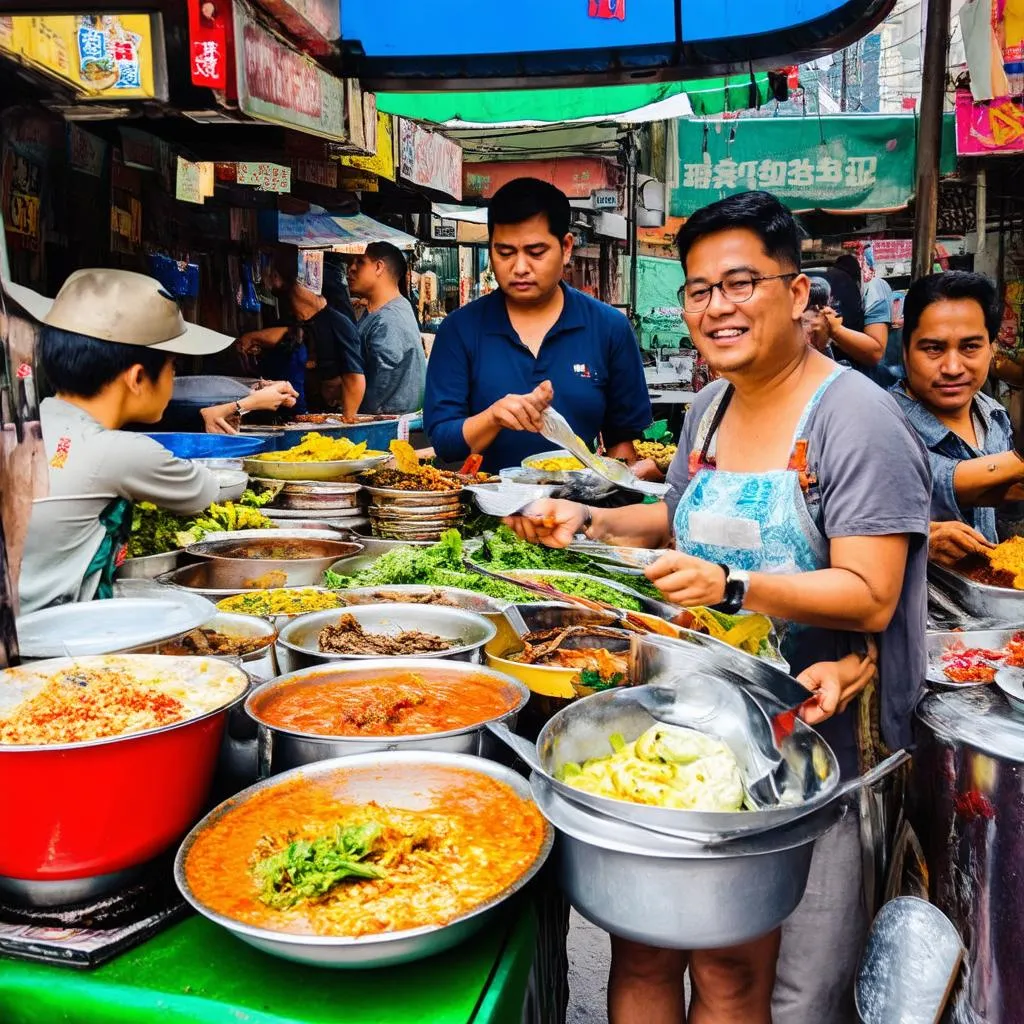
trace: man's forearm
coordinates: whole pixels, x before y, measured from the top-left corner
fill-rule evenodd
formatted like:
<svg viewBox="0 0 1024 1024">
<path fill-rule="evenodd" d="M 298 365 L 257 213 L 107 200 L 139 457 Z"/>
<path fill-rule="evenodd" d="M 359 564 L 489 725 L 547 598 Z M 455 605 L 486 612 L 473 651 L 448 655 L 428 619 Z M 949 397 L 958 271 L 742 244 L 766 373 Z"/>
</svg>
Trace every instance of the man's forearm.
<svg viewBox="0 0 1024 1024">
<path fill-rule="evenodd" d="M 588 533 L 590 538 L 614 545 L 657 549 L 666 546 L 671 537 L 668 507 L 663 501 L 654 504 L 629 506 L 613 509 L 591 509 L 592 521 Z"/>
<path fill-rule="evenodd" d="M 462 431 L 464 440 L 472 453 L 481 454 L 494 442 L 502 428 L 489 408 L 478 414 L 466 418 L 463 423 Z"/>
<path fill-rule="evenodd" d="M 858 332 L 840 325 L 832 328 L 832 337 L 836 345 L 853 360 L 863 365 L 872 366 L 879 365 L 884 355 L 886 345 L 867 333 Z"/>
<path fill-rule="evenodd" d="M 621 460 L 631 465 L 639 459 L 635 449 L 633 441 L 624 441 L 611 446 L 607 451 L 607 457 L 614 459 Z"/>
<path fill-rule="evenodd" d="M 1024 461 L 1012 451 L 995 455 L 960 461 L 954 470 L 953 481 L 956 497 L 962 507 L 982 507 L 1002 502 L 1001 492 L 1024 481 Z"/>
<path fill-rule="evenodd" d="M 340 379 L 340 389 L 341 393 L 340 404 L 344 419 L 353 421 L 357 415 L 366 391 L 366 377 L 362 374 L 345 374 Z"/>
</svg>

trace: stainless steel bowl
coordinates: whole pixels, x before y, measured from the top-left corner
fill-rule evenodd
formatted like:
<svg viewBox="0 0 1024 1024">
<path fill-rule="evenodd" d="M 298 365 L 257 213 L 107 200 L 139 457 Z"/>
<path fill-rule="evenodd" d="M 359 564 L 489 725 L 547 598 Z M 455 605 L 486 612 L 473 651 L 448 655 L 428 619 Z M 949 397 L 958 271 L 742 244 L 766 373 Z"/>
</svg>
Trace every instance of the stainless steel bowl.
<svg viewBox="0 0 1024 1024">
<path fill-rule="evenodd" d="M 222 503 L 239 499 L 248 487 L 248 475 L 244 470 L 224 469 L 213 469 L 212 471 L 219 484 L 217 501 Z"/>
<path fill-rule="evenodd" d="M 265 529 L 226 531 L 212 531 L 204 535 L 203 542 L 209 543 L 225 540 L 253 540 L 266 539 L 279 540 L 284 538 L 336 540 L 348 538 L 339 537 L 339 530 L 320 522 L 302 521 L 284 523 L 279 527 L 272 526 Z"/>
<path fill-rule="evenodd" d="M 268 458 L 249 457 L 242 460 L 245 469 L 249 476 L 289 481 L 316 480 L 330 481 L 343 479 L 373 468 L 382 464 L 392 457 L 386 453 L 368 454 L 361 458 L 353 460 L 334 460 L 297 462 L 270 458 L 271 453 L 267 453 Z"/>
<path fill-rule="evenodd" d="M 389 752 L 357 755 L 303 767 L 285 775 L 261 782 L 216 808 L 193 829 L 179 849 L 174 866 L 175 882 L 194 909 L 252 946 L 285 959 L 315 966 L 360 969 L 392 965 L 416 960 L 445 951 L 469 938 L 488 922 L 498 906 L 528 883 L 544 864 L 553 843 L 553 830 L 548 830 L 535 860 L 517 880 L 490 900 L 445 925 L 354 938 L 285 933 L 249 926 L 214 912 L 193 895 L 184 872 L 189 851 L 199 836 L 231 809 L 269 789 L 289 783 L 297 777 L 316 778 L 355 769 L 374 768 L 375 782 L 347 788 L 346 800 L 368 803 L 374 801 L 415 809 L 422 806 L 423 773 L 438 765 L 478 772 L 505 783 L 526 800 L 531 796 L 527 781 L 513 771 L 491 761 L 457 754 L 422 752 Z"/>
<path fill-rule="evenodd" d="M 286 689 L 315 689 L 324 683 L 345 680 L 360 682 L 383 674 L 392 675 L 397 671 L 414 672 L 425 680 L 459 677 L 488 680 L 508 698 L 508 711 L 489 720 L 514 727 L 518 714 L 529 698 L 529 691 L 522 683 L 501 673 L 472 664 L 410 659 L 397 663 L 392 659 L 373 659 L 356 664 L 349 662 L 306 669 L 283 676 L 259 688 L 245 704 L 245 710 L 257 724 L 259 737 L 260 772 L 263 776 L 336 757 L 386 750 L 428 750 L 462 754 L 487 755 L 501 753 L 483 722 L 457 730 L 423 735 L 389 736 L 329 736 L 289 731 L 268 723 L 264 712 L 267 702 Z"/>
<path fill-rule="evenodd" d="M 443 506 L 454 507 L 462 503 L 462 489 L 451 491 L 410 491 L 377 487 L 364 483 L 364 488 L 370 496 L 372 506 L 411 509 Z"/>
<path fill-rule="evenodd" d="M 561 886 L 571 905 L 585 918 L 612 934 L 655 947 L 681 949 L 723 948 L 744 943 L 774 930 L 797 908 L 805 889 L 815 840 L 828 831 L 844 811 L 836 802 L 806 819 L 763 835 L 719 846 L 705 846 L 663 836 L 597 815 L 561 797 L 536 773 L 530 778 L 534 796 L 543 814 L 559 830 L 559 871 Z"/>
<path fill-rule="evenodd" d="M 218 575 L 226 586 L 247 589 L 274 587 L 298 587 L 319 584 L 326 569 L 340 558 L 356 554 L 362 550 L 361 545 L 354 542 L 308 538 L 299 536 L 205 542 L 188 546 L 186 553 L 209 561 L 219 566 Z M 275 551 L 287 552 L 283 557 Z"/>
<path fill-rule="evenodd" d="M 464 518 L 466 513 L 461 503 L 454 505 L 420 506 L 413 508 L 407 508 L 392 506 L 370 506 L 367 513 L 372 520 L 380 520 L 395 524 L 410 523 L 418 523 L 422 521 L 433 520 L 441 522 L 457 518 Z"/>
<path fill-rule="evenodd" d="M 177 549 L 172 551 L 153 555 L 129 558 L 115 571 L 115 578 L 119 580 L 128 579 L 154 579 L 165 573 L 172 571 L 179 566 L 182 555 L 182 549 Z"/>
<path fill-rule="evenodd" d="M 1020 630 L 1016 629 L 1002 630 L 974 630 L 954 632 L 930 632 L 927 636 L 927 646 L 928 664 L 926 680 L 932 687 L 942 689 L 960 689 L 983 685 L 989 685 L 991 681 L 954 682 L 946 676 L 943 656 L 952 645 L 958 645 L 964 649 L 980 648 L 988 650 L 997 650 L 1006 646 Z"/>
<path fill-rule="evenodd" d="M 336 624 L 342 615 L 351 615 L 368 632 L 394 635 L 406 630 L 417 630 L 456 640 L 456 646 L 437 653 L 422 653 L 408 656 L 392 655 L 392 661 L 399 660 L 404 665 L 409 659 L 440 659 L 479 663 L 483 661 L 483 648 L 496 634 L 495 626 L 481 615 L 458 608 L 430 605 L 379 604 L 356 606 L 301 616 L 282 629 L 278 641 L 278 661 L 283 673 L 344 660 L 372 661 L 380 656 L 322 652 L 319 645 L 319 634 L 324 627 Z"/>
<path fill-rule="evenodd" d="M 971 616 L 995 626 L 1004 625 L 1008 628 L 1018 626 L 1024 621 L 1024 590 L 982 584 L 954 570 L 928 562 L 928 579 L 952 597 L 960 608 Z"/>
<path fill-rule="evenodd" d="M 449 529 L 456 529 L 462 525 L 462 518 L 438 523 L 433 522 L 404 525 L 386 524 L 379 521 L 372 521 L 371 528 L 374 536 L 384 539 L 403 541 L 413 543 L 423 542 L 430 544 L 435 543 L 440 540 L 441 535 Z"/>
<path fill-rule="evenodd" d="M 280 508 L 291 510 L 313 510 L 317 511 L 332 510 L 356 510 L 362 503 L 360 499 L 362 488 L 358 483 L 347 482 L 303 480 L 287 482 L 275 502 Z"/>
</svg>

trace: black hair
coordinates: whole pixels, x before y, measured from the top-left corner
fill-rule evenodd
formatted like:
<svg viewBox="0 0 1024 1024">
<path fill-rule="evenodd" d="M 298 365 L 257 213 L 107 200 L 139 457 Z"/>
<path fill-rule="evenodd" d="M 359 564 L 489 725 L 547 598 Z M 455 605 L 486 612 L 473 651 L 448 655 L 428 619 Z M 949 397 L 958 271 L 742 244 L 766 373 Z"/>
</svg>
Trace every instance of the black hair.
<svg viewBox="0 0 1024 1024">
<path fill-rule="evenodd" d="M 567 196 L 554 185 L 536 178 L 522 177 L 508 182 L 497 191 L 490 201 L 488 208 L 488 229 L 489 237 L 493 236 L 495 226 L 519 224 L 537 215 L 542 215 L 546 217 L 550 233 L 561 241 L 570 231 L 571 207 Z"/>
<path fill-rule="evenodd" d="M 271 269 L 279 276 L 286 286 L 290 287 L 295 284 L 298 279 L 298 251 L 296 247 L 288 245 L 278 244 L 273 248 L 271 256 Z"/>
<path fill-rule="evenodd" d="M 383 241 L 369 243 L 365 250 L 365 256 L 370 260 L 383 262 L 399 288 L 400 292 L 404 297 L 407 293 L 407 280 L 408 264 L 406 258 L 400 249 L 391 243 Z"/>
<path fill-rule="evenodd" d="M 680 260 L 685 272 L 688 253 L 696 242 L 710 235 L 737 228 L 747 229 L 758 236 L 767 255 L 781 264 L 789 265 L 799 272 L 801 259 L 800 232 L 792 213 L 772 194 L 762 191 L 749 191 L 724 198 L 698 210 L 688 218 L 678 233 L 676 241 Z"/>
<path fill-rule="evenodd" d="M 168 362 L 174 360 L 171 353 L 149 347 L 110 342 L 51 327 L 43 327 L 40 343 L 41 363 L 46 380 L 57 393 L 64 393 L 84 398 L 93 398 L 121 374 L 136 364 L 141 366 L 145 375 L 151 382 L 156 383 Z"/>
<path fill-rule="evenodd" d="M 828 281 L 823 278 L 815 276 L 811 276 L 808 303 L 808 308 L 819 308 L 830 305 L 831 299 L 831 288 Z"/>
<path fill-rule="evenodd" d="M 835 268 L 845 273 L 859 286 L 862 284 L 862 271 L 861 266 L 856 257 L 849 253 L 845 253 L 836 258 L 834 265 Z"/>
<path fill-rule="evenodd" d="M 1003 310 L 995 284 L 988 276 L 973 272 L 952 270 L 922 277 L 912 284 L 905 297 L 903 308 L 903 346 L 907 349 L 925 310 L 936 302 L 966 299 L 976 301 L 982 311 L 989 340 L 995 342 L 1002 323 Z"/>
<path fill-rule="evenodd" d="M 325 252 L 324 257 L 324 270 L 322 288 L 322 295 L 329 305 L 355 324 L 356 318 L 347 287 L 347 263 L 340 254 Z"/>
</svg>

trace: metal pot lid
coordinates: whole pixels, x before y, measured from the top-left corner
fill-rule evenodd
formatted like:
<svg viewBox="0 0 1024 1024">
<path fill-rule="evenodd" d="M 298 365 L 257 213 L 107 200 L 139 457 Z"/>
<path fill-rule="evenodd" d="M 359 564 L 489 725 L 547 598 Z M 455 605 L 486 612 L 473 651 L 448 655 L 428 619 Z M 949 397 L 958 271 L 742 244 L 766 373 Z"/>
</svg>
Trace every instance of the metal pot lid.
<svg viewBox="0 0 1024 1024">
<path fill-rule="evenodd" d="M 108 654 L 169 639 L 203 625 L 217 614 L 214 605 L 203 597 L 183 591 L 165 592 L 163 596 L 116 598 L 66 604 L 40 610 L 19 617 L 16 622 L 20 653 L 23 658 L 43 658 Z"/>
<path fill-rule="evenodd" d="M 1024 713 L 1013 710 L 1007 699 L 993 686 L 978 686 L 961 690 L 932 692 L 923 699 L 917 708 L 917 717 L 923 725 L 939 738 L 974 748 L 994 756 L 1024 763 Z"/>
</svg>

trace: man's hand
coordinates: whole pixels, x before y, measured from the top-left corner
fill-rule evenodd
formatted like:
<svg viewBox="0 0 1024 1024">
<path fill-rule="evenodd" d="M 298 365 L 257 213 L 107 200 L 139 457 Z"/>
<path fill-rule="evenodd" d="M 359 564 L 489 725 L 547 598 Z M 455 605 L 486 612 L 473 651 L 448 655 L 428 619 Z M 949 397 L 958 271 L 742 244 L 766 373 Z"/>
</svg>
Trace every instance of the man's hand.
<svg viewBox="0 0 1024 1024">
<path fill-rule="evenodd" d="M 233 404 L 229 404 L 201 409 L 201 414 L 204 424 L 205 431 L 209 433 L 230 434 L 237 434 L 240 417 L 237 413 Z"/>
<path fill-rule="evenodd" d="M 837 328 L 843 326 L 843 318 L 830 306 L 824 306 L 821 311 L 828 324 L 830 335 L 834 336 Z"/>
<path fill-rule="evenodd" d="M 243 356 L 250 358 L 259 356 L 263 349 L 263 345 L 259 337 L 253 333 L 242 334 L 236 341 L 235 344 Z"/>
<path fill-rule="evenodd" d="M 721 603 L 725 598 L 725 574 L 719 565 L 678 552 L 668 552 L 647 568 L 644 573 L 665 596 L 668 601 L 685 607 L 712 606 Z"/>
<path fill-rule="evenodd" d="M 930 525 L 929 548 L 929 558 L 939 564 L 950 568 L 966 557 L 973 554 L 984 555 L 994 547 L 982 534 L 960 521 L 946 521 L 938 522 L 932 521 Z"/>
<path fill-rule="evenodd" d="M 542 499 L 529 505 L 521 514 L 505 518 L 504 522 L 523 540 L 553 548 L 567 548 L 582 527 L 587 515 L 586 506 L 562 499 Z"/>
<path fill-rule="evenodd" d="M 541 429 L 541 414 L 551 404 L 554 394 L 550 381 L 545 381 L 527 395 L 508 395 L 496 402 L 490 407 L 489 412 L 496 425 L 501 428 L 519 431 L 527 431 L 539 433 Z"/>
<path fill-rule="evenodd" d="M 266 383 L 254 389 L 242 402 L 243 407 L 248 411 L 274 411 L 283 406 L 289 408 L 295 405 L 298 393 L 294 387 L 287 381 L 276 381 Z"/>
<path fill-rule="evenodd" d="M 631 465 L 630 468 L 633 473 L 638 479 L 653 482 L 664 482 L 665 478 L 665 474 L 661 471 L 653 459 L 641 459 Z"/>
<path fill-rule="evenodd" d="M 825 721 L 835 714 L 845 711 L 850 702 L 863 691 L 876 675 L 878 654 L 875 641 L 869 637 L 867 655 L 850 655 L 838 662 L 820 662 L 812 665 L 797 677 L 798 681 L 812 692 L 812 697 L 800 708 L 799 715 L 804 722 L 813 726 Z"/>
</svg>

